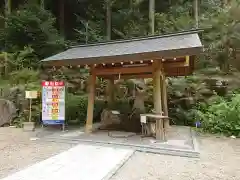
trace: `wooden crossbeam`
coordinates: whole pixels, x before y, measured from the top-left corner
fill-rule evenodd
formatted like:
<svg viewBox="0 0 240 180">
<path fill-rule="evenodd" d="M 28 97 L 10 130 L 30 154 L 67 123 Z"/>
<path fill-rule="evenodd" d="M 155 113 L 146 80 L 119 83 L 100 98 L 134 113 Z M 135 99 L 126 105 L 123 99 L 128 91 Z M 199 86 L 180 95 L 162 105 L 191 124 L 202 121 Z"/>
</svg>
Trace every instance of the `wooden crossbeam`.
<svg viewBox="0 0 240 180">
<path fill-rule="evenodd" d="M 181 67 L 185 67 L 189 66 L 190 61 L 190 57 L 188 56 L 186 56 L 185 59 L 185 61 L 176 62 L 172 61 L 167 62 L 169 61 L 167 61 L 163 63 L 164 68 L 174 68 Z"/>
<path fill-rule="evenodd" d="M 144 66 L 142 67 L 126 67 L 108 68 L 97 68 L 95 69 L 95 73 L 98 77 L 99 76 L 117 75 L 118 77 L 119 73 L 121 76 L 130 74 L 136 74 L 136 75 L 140 74 L 144 77 L 145 76 L 150 76 L 145 74 L 148 73 L 148 74 L 153 72 L 153 67 L 151 66 Z M 178 63 L 164 64 L 163 62 L 163 67 L 166 71 L 167 69 L 170 70 L 172 68 L 178 68 L 185 67 L 189 66 L 189 63 L 183 62 L 176 62 Z M 130 76 L 132 75 L 128 75 Z M 139 78 L 141 78 L 140 76 Z"/>
<path fill-rule="evenodd" d="M 100 69 L 96 68 L 95 70 L 95 74 L 98 76 L 105 75 L 124 74 L 136 74 L 147 73 L 151 73 L 153 71 L 153 67 L 151 65 L 149 66 L 133 67 L 121 67 L 105 68 L 98 68 Z"/>
<path fill-rule="evenodd" d="M 115 79 L 119 79 L 119 78 L 123 79 L 142 78 L 151 78 L 154 70 L 154 65 L 152 64 L 141 65 L 141 66 L 135 65 L 137 66 L 121 66 L 113 67 L 115 66 L 109 67 L 97 67 L 94 69 L 94 73 L 97 76 L 109 79 L 110 77 Z M 163 70 L 162 68 L 163 73 L 165 71 L 166 74 L 170 74 L 179 68 L 187 68 L 191 66 L 191 61 L 189 56 L 185 56 L 185 61 L 176 61 L 178 62 L 172 61 L 170 62 L 168 61 L 160 63 L 163 65 Z"/>
<path fill-rule="evenodd" d="M 99 76 L 99 77 L 107 79 L 109 79 L 113 78 L 114 80 L 123 79 L 140 79 L 151 78 L 154 76 L 151 74 L 133 74 L 135 75 L 129 74 L 125 74 L 123 75 L 113 75 L 103 76 Z"/>
</svg>

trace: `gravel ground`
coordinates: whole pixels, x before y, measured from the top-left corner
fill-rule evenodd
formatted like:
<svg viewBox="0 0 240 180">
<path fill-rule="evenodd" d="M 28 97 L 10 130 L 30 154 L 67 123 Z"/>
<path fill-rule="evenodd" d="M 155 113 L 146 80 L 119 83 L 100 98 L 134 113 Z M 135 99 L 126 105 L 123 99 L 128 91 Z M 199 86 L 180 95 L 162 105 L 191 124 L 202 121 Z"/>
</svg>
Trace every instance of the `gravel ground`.
<svg viewBox="0 0 240 180">
<path fill-rule="evenodd" d="M 112 179 L 113 180 L 240 180 L 240 139 L 232 139 L 223 137 L 219 138 L 211 136 L 202 136 L 198 138 L 200 146 L 201 156 L 202 158 L 198 159 L 159 155 L 136 152 L 134 156 L 120 169 Z"/>
<path fill-rule="evenodd" d="M 0 179 L 8 175 L 18 171 L 24 168 L 37 162 L 41 161 L 61 152 L 67 150 L 73 146 L 69 144 L 63 144 L 48 142 L 30 141 L 30 137 L 34 137 L 34 133 L 23 132 L 22 129 L 10 128 L 0 128 Z"/>
<path fill-rule="evenodd" d="M 129 160 L 114 176 L 111 180 L 240 180 L 240 139 L 232 139 L 223 137 L 219 138 L 211 136 L 201 136 L 197 139 L 199 140 L 201 155 L 200 159 L 186 158 L 183 157 L 160 155 L 136 152 Z M 0 128 L 0 179 L 10 174 L 20 170 L 39 161 L 41 161 L 72 147 L 74 145 L 63 143 L 59 143 L 35 141 L 30 141 L 30 137 L 34 137 L 34 134 L 25 133 L 21 129 L 9 128 Z"/>
</svg>

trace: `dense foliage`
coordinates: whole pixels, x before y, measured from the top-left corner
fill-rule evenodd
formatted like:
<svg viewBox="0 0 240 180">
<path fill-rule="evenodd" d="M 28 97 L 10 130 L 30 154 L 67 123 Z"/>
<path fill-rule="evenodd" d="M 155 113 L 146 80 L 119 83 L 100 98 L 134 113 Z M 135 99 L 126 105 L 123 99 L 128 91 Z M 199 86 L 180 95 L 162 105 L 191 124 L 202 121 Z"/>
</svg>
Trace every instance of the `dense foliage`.
<svg viewBox="0 0 240 180">
<path fill-rule="evenodd" d="M 236 94 L 229 100 L 227 100 L 221 97 L 216 97 L 211 101 L 207 103 L 203 103 L 199 105 L 199 106 L 195 112 L 196 114 L 196 118 L 202 122 L 202 126 L 205 131 L 215 133 L 222 133 L 226 135 L 231 135 L 240 136 L 240 94 Z"/>
<path fill-rule="evenodd" d="M 7 51 L 13 52 L 17 50 L 22 50 L 26 46 L 30 46 L 38 56 L 40 58 L 48 56 L 62 48 L 64 44 L 63 39 L 59 35 L 57 29 L 54 27 L 55 19 L 50 12 L 44 10 L 37 5 L 27 4 L 20 7 L 19 10 L 12 13 L 6 17 L 5 22 L 5 27 L 2 31 L 0 39 L 0 43 L 1 47 L 5 47 Z"/>
</svg>

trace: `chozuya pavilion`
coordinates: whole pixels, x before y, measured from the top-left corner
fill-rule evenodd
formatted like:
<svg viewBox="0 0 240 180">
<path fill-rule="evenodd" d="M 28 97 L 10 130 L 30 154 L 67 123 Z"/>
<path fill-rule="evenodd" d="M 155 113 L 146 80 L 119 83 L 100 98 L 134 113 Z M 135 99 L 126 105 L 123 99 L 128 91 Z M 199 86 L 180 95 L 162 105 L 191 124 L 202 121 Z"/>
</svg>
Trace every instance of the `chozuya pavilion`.
<svg viewBox="0 0 240 180">
<path fill-rule="evenodd" d="M 91 132 L 93 125 L 93 116 L 95 93 L 95 85 L 96 77 L 104 78 L 112 82 L 114 79 L 118 79 L 120 74 L 122 79 L 153 78 L 154 90 L 153 89 L 154 103 L 154 110 L 156 117 L 156 139 L 162 139 L 164 127 L 168 127 L 170 121 L 166 120 L 162 121 L 160 115 L 168 116 L 167 97 L 167 91 L 165 79 L 167 77 L 192 75 L 194 68 L 194 64 L 195 56 L 202 52 L 203 48 L 197 30 L 193 30 L 159 36 L 153 36 L 135 39 L 105 42 L 104 43 L 90 44 L 77 46 L 43 60 L 42 61 L 45 65 L 56 66 L 75 66 L 84 67 L 88 66 L 90 68 L 88 106 L 86 124 L 86 132 Z"/>
</svg>

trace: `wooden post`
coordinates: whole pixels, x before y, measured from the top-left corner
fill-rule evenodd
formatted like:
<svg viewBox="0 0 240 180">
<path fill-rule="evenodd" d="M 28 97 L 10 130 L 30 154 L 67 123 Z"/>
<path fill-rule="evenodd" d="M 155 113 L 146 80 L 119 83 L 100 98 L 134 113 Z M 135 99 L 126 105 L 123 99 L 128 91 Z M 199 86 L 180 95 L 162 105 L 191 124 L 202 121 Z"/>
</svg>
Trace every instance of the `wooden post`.
<svg viewBox="0 0 240 180">
<path fill-rule="evenodd" d="M 162 101 L 164 116 L 168 116 L 168 111 L 167 96 L 167 87 L 165 74 L 162 74 L 161 78 L 162 90 Z M 164 128 L 169 128 L 170 126 L 169 119 L 165 119 L 167 120 L 164 120 Z"/>
<path fill-rule="evenodd" d="M 154 86 L 153 84 L 154 91 L 153 89 L 154 95 L 154 107 L 155 113 L 160 114 L 162 113 L 162 108 L 161 91 L 161 82 L 162 66 L 161 62 L 157 60 L 155 60 L 154 65 L 153 82 Z M 156 120 L 156 139 L 159 140 L 164 140 L 163 124 L 162 120 Z"/>
<path fill-rule="evenodd" d="M 32 98 L 30 98 L 29 107 L 29 122 L 31 122 L 32 116 Z"/>
<path fill-rule="evenodd" d="M 108 105 L 110 108 L 112 104 L 113 106 L 114 98 L 114 79 L 110 79 L 108 80 L 107 89 L 107 95 L 108 101 Z"/>
<path fill-rule="evenodd" d="M 92 129 L 93 121 L 94 102 L 95 96 L 95 86 L 96 76 L 94 71 L 92 67 L 91 75 L 89 77 L 89 84 L 88 105 L 87 114 L 86 127 L 85 132 L 87 133 L 91 133 Z"/>
</svg>

